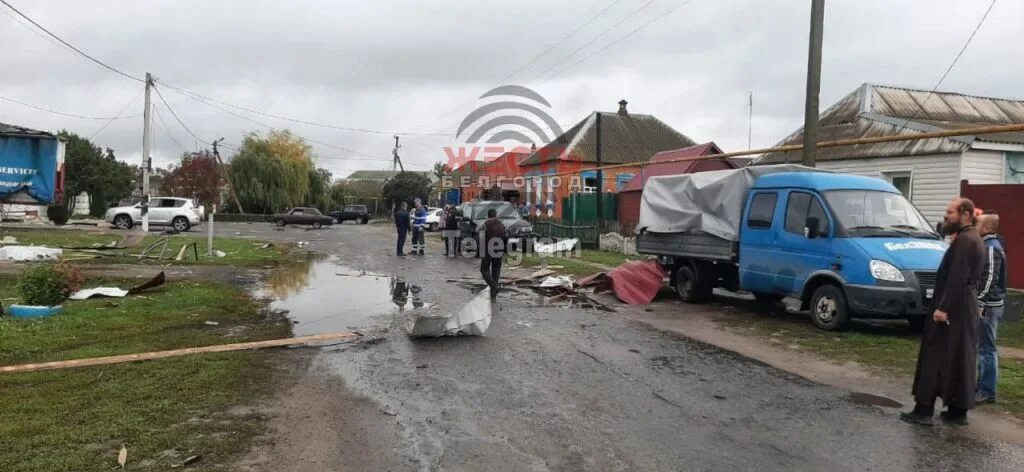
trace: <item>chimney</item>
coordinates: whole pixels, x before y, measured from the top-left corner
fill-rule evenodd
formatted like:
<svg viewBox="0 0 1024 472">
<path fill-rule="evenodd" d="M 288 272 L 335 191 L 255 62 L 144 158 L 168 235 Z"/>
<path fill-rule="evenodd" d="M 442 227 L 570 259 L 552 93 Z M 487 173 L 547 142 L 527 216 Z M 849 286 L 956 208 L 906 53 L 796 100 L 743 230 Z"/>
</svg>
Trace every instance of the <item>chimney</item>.
<svg viewBox="0 0 1024 472">
<path fill-rule="evenodd" d="M 535 152 L 537 148 L 535 143 L 531 143 L 531 152 Z"/>
<path fill-rule="evenodd" d="M 627 106 L 628 102 L 624 99 L 618 102 L 619 106 L 618 114 L 623 116 L 628 115 Z"/>
</svg>

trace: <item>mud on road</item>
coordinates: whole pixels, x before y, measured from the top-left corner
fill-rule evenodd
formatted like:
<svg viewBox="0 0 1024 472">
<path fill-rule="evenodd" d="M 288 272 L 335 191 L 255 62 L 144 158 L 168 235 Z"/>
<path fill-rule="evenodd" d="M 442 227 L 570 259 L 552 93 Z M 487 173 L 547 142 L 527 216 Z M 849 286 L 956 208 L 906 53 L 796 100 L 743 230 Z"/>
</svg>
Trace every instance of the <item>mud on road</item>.
<svg viewBox="0 0 1024 472">
<path fill-rule="evenodd" d="M 454 310 L 474 294 L 462 286 L 444 280 L 477 275 L 475 260 L 444 259 L 438 246 L 430 247 L 426 256 L 396 258 L 388 225 L 343 225 L 318 231 L 245 224 L 223 226 L 224 235 L 287 241 L 308 241 L 310 249 L 329 255 L 341 274 L 311 283 L 319 291 L 331 290 L 329 308 L 317 307 L 319 317 L 335 315 L 358 328 L 380 334 L 378 342 L 335 346 L 316 351 L 307 370 L 268 407 L 276 425 L 274 434 L 242 464 L 248 470 L 806 470 L 834 469 L 853 470 L 1022 470 L 1024 450 L 1011 444 L 976 438 L 952 427 L 918 428 L 897 421 L 897 409 L 877 406 L 842 389 L 817 384 L 739 355 L 657 330 L 627 319 L 629 307 L 616 307 L 618 312 L 536 305 L 529 297 L 499 298 L 487 336 L 410 340 L 401 327 L 411 311 L 385 301 L 368 306 L 371 313 L 352 313 L 362 308 L 343 301 L 353 271 L 416 285 L 424 306 L 411 310 Z M 302 323 L 308 314 L 293 312 L 297 330 L 316 328 Z M 296 294 L 307 286 L 297 282 Z"/>
</svg>

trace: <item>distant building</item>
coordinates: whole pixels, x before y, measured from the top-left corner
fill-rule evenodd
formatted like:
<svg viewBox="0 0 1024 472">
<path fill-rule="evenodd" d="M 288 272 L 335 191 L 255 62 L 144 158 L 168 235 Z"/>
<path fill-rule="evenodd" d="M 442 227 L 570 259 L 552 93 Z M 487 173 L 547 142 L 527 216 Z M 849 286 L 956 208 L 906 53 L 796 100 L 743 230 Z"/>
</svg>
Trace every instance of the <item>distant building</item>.
<svg viewBox="0 0 1024 472">
<path fill-rule="evenodd" d="M 390 170 L 358 170 L 353 172 L 344 178 L 338 179 L 334 182 L 344 184 L 357 182 L 376 183 L 382 185 L 395 174 Z M 435 175 L 430 171 L 407 171 L 409 172 L 423 175 L 433 182 L 437 180 Z"/>
<path fill-rule="evenodd" d="M 526 181 L 524 200 L 530 204 L 531 212 L 534 216 L 561 217 L 561 200 L 573 193 L 595 193 L 599 184 L 605 192 L 616 192 L 637 174 L 645 162 L 658 152 L 694 146 L 695 142 L 652 115 L 628 113 L 626 100 L 621 100 L 617 113 L 593 112 L 550 143 L 533 152 L 519 164 Z M 601 156 L 603 165 L 628 164 L 623 167 L 603 171 L 603 183 L 597 182 L 596 161 L 597 113 L 601 115 Z M 572 174 L 555 178 L 554 174 Z"/>
<path fill-rule="evenodd" d="M 877 177 L 889 181 L 904 193 L 931 223 L 941 222 L 946 204 L 960 194 L 960 180 L 968 180 L 973 184 L 1024 183 L 1024 132 L 1004 133 L 904 141 L 824 148 L 818 148 L 816 164 L 819 169 Z M 900 135 L 1002 124 L 1024 124 L 1024 101 L 953 93 L 868 84 L 864 84 L 820 114 L 819 141 L 827 141 Z M 801 152 L 764 154 L 750 165 L 801 162 Z M 802 128 L 785 137 L 778 145 L 803 144 Z"/>
</svg>

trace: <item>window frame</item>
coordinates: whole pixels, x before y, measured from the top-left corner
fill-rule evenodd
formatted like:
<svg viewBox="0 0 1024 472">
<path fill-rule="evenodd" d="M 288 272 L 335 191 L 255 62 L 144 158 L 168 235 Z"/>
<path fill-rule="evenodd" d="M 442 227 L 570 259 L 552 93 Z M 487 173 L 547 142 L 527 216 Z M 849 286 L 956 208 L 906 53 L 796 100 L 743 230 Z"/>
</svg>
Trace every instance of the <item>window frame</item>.
<svg viewBox="0 0 1024 472">
<path fill-rule="evenodd" d="M 773 190 L 771 191 L 755 191 L 751 198 L 745 221 L 746 227 L 752 229 L 767 230 L 771 229 L 774 222 L 774 217 L 777 210 L 779 195 L 778 191 Z M 768 221 L 760 220 L 753 220 L 754 206 L 758 198 L 764 194 L 772 198 L 771 210 Z"/>
</svg>

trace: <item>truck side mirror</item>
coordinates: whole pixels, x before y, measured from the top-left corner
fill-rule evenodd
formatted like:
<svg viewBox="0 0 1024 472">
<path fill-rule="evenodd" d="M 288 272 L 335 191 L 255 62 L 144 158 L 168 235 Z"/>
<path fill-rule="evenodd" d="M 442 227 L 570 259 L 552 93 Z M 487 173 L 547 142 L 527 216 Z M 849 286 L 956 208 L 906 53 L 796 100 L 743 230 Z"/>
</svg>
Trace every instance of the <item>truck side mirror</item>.
<svg viewBox="0 0 1024 472">
<path fill-rule="evenodd" d="M 936 232 L 940 235 L 942 235 L 944 234 L 943 229 L 943 222 L 938 222 L 940 223 L 936 223 L 935 228 Z"/>
<path fill-rule="evenodd" d="M 820 222 L 818 218 L 814 217 L 807 217 L 805 224 L 805 236 L 810 239 L 813 239 L 823 235 L 820 234 Z"/>
</svg>

